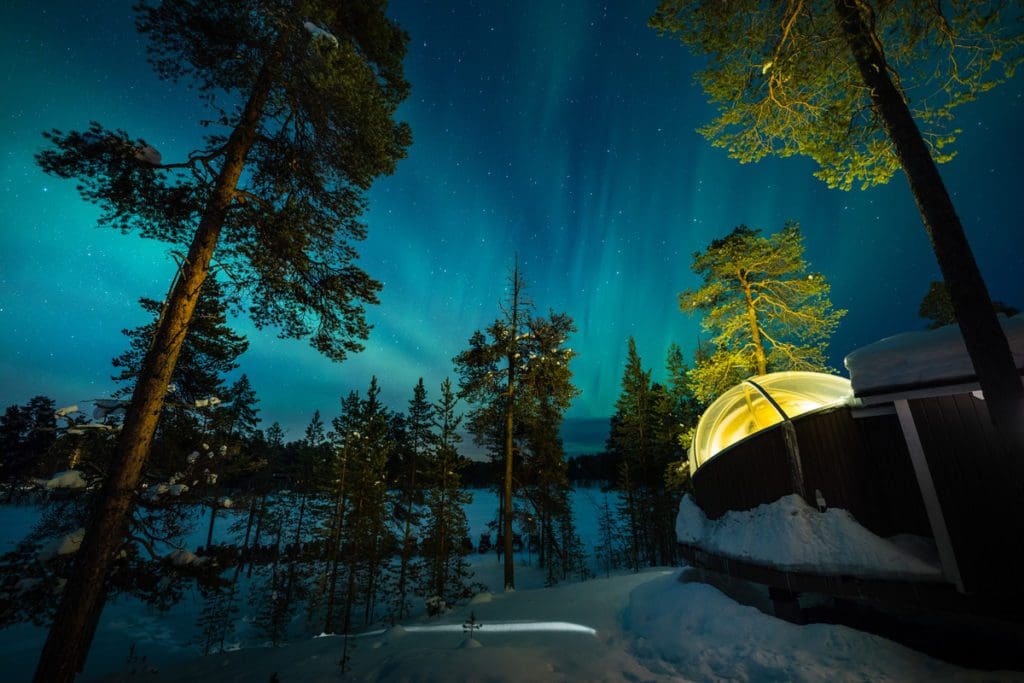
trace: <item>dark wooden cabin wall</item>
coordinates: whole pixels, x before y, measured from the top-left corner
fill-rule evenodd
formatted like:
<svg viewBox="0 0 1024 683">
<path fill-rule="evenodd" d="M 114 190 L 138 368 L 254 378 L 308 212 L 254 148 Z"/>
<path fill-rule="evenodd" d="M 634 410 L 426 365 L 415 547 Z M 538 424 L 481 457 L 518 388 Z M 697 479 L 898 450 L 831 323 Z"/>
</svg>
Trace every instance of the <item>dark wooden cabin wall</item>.
<svg viewBox="0 0 1024 683">
<path fill-rule="evenodd" d="M 968 592 L 1021 591 L 1021 573 L 1024 568 L 1024 511 L 1007 505 L 1007 501 L 1021 499 L 1012 489 L 1014 478 L 1009 475 L 1008 465 L 1009 453 L 1002 445 L 991 425 L 985 402 L 967 394 L 912 400 L 910 406 L 943 511 L 962 578 Z"/>
<path fill-rule="evenodd" d="M 882 536 L 911 533 L 927 536 L 931 534 L 923 504 L 899 425 L 894 414 L 857 419 L 844 407 L 803 416 L 794 420 L 807 499 L 811 505 L 815 505 L 815 491 L 819 489 L 828 506 L 846 509 L 865 527 Z M 710 460 L 695 473 L 694 484 L 696 501 L 710 518 L 716 518 L 730 510 L 747 510 L 794 492 L 787 453 L 779 426 L 748 438 Z"/>
</svg>

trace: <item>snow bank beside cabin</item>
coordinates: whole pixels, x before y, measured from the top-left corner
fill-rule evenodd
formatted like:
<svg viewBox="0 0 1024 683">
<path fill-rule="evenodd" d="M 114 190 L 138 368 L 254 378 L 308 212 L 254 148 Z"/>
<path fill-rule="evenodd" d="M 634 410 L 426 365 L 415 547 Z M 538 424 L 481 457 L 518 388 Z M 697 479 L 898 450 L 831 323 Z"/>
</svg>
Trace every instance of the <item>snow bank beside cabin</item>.
<svg viewBox="0 0 1024 683">
<path fill-rule="evenodd" d="M 853 351 L 843 361 L 850 374 L 852 386 L 856 395 L 911 385 L 950 381 L 966 381 L 974 379 L 975 373 L 958 326 L 954 323 L 937 329 L 908 332 L 889 337 Z M 1024 368 L 1024 313 L 1010 318 L 999 316 L 1017 367 Z"/>
<path fill-rule="evenodd" d="M 840 509 L 830 509 L 823 513 L 811 507 L 798 495 L 792 494 L 748 511 L 729 512 L 716 520 L 709 520 L 689 494 L 682 499 L 676 521 L 676 533 L 678 541 L 718 555 L 789 570 L 876 577 L 941 579 L 941 569 L 889 541 L 877 536 L 859 524 L 848 511 Z"/>
<path fill-rule="evenodd" d="M 623 617 L 631 632 L 634 656 L 653 672 L 642 680 L 719 682 L 724 681 L 782 681 L 827 683 L 877 681 L 957 681 L 1021 681 L 1020 672 L 976 671 L 961 669 L 926 656 L 884 638 L 842 626 L 827 624 L 795 625 L 767 615 L 754 608 L 739 604 L 708 584 L 687 581 L 685 568 L 681 579 L 671 576 L 656 578 L 633 589 Z"/>
</svg>

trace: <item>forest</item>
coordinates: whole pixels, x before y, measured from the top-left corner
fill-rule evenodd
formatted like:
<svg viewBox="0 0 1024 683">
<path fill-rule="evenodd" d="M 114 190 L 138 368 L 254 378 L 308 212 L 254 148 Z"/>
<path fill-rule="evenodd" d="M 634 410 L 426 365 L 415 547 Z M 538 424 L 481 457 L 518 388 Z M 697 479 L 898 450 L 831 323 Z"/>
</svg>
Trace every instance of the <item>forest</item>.
<svg viewBox="0 0 1024 683">
<path fill-rule="evenodd" d="M 138 300 L 148 324 L 125 330 L 124 352 L 112 359 L 111 395 L 64 407 L 43 394 L 7 407 L 0 418 L 0 483 L 5 504 L 36 506 L 42 519 L 0 562 L 0 626 L 29 622 L 50 628 L 35 680 L 72 681 L 83 666 L 106 602 L 124 594 L 166 611 L 193 589 L 204 598 L 194 641 L 204 655 L 225 650 L 238 614 L 246 610 L 265 641 L 282 645 L 298 620 L 308 633 L 354 633 L 420 612 L 438 615 L 478 594 L 469 555 L 491 552 L 502 562 L 504 590 L 516 589 L 515 553 L 527 548 L 549 585 L 681 562 L 673 530 L 679 499 L 691 487 L 686 452 L 701 414 L 724 391 L 747 377 L 790 369 L 837 373 L 828 345 L 848 312 L 831 304 L 831 274 L 816 271 L 805 257 L 805 233 L 826 228 L 790 220 L 775 226 L 746 226 L 723 214 L 712 241 L 683 244 L 696 286 L 664 282 L 664 297 L 701 325 L 694 345 L 670 344 L 655 364 L 641 358 L 634 336 L 614 340 L 627 351 L 624 366 L 603 370 L 619 379 L 604 452 L 568 459 L 561 434 L 567 412 L 580 395 L 572 364 L 589 350 L 571 345 L 580 323 L 527 284 L 528 265 L 509 253 L 491 324 L 457 331 L 465 341 L 437 386 L 415 383 L 402 410 L 384 404 L 377 375 L 362 378 L 363 390 L 343 393 L 330 413 L 313 409 L 303 437 L 287 441 L 281 424 L 261 418 L 260 397 L 242 358 L 250 343 L 234 322 L 243 317 L 340 363 L 363 351 L 372 333 L 367 314 L 385 286 L 359 258 L 372 186 L 399 170 L 413 143 L 413 130 L 400 116 L 412 89 L 403 65 L 411 38 L 376 0 L 276 2 L 167 0 L 135 7 L 135 23 L 159 79 L 189 84 L 204 137 L 181 159 L 165 160 L 149 141 L 95 121 L 75 130 L 46 129 L 35 163 L 47 176 L 70 183 L 98 212 L 98 225 L 164 244 L 176 268 L 165 297 Z M 805 2 L 754 4 L 747 21 L 738 22 L 730 3 L 665 0 L 652 9 L 649 28 L 705 58 L 696 80 L 718 113 L 699 133 L 740 162 L 797 155 L 810 157 L 827 186 L 855 192 L 905 174 L 942 276 L 924 294 L 919 313 L 931 326 L 958 324 L 1000 437 L 1024 450 L 1024 390 L 996 315 L 1017 310 L 990 297 L 938 168 L 958 134 L 950 111 L 1009 79 L 1021 58 L 1022 35 L 1002 25 L 998 9 L 960 1 L 949 17 L 935 3 Z M 618 503 L 600 513 L 598 546 L 581 542 L 569 495 L 583 481 L 614 491 Z M 499 499 L 489 533 L 472 539 L 465 514 L 472 486 L 491 488 Z M 943 98 L 919 97 L 917 77 L 931 83 L 937 73 L 946 75 Z M 197 529 L 207 529 L 205 544 L 188 546 Z M 216 522 L 228 519 L 230 532 L 215 538 Z M 466 457 L 467 440 L 484 459 Z"/>
</svg>

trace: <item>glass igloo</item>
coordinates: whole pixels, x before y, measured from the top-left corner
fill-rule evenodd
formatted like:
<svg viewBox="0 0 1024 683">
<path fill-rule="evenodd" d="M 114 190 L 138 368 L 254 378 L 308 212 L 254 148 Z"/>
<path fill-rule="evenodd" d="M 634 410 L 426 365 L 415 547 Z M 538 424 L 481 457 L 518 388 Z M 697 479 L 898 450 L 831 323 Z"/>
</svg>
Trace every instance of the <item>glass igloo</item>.
<svg viewBox="0 0 1024 683">
<path fill-rule="evenodd" d="M 729 389 L 710 405 L 699 421 L 690 451 L 691 473 L 715 455 L 751 435 L 795 417 L 822 408 L 842 403 L 852 396 L 850 380 L 833 375 L 802 371 L 786 371 L 752 377 Z"/>
</svg>

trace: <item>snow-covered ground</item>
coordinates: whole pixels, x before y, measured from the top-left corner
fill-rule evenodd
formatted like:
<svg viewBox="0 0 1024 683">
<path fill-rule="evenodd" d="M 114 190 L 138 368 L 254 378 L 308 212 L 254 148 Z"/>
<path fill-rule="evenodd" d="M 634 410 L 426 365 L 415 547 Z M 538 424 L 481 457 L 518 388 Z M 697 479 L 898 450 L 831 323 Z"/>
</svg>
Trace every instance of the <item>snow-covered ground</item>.
<svg viewBox="0 0 1024 683">
<path fill-rule="evenodd" d="M 516 567 L 517 592 L 501 593 L 502 567 L 493 553 L 471 555 L 475 578 L 492 590 L 438 618 L 418 616 L 394 628 L 349 639 L 348 673 L 342 676 L 338 663 L 346 643 L 342 637 L 298 637 L 282 648 L 260 647 L 252 638 L 236 637 L 240 650 L 201 658 L 191 639 L 201 601 L 198 595 L 187 595 L 171 612 L 161 613 L 129 599 L 112 603 L 104 612 L 83 681 L 268 681 L 275 672 L 281 682 L 312 681 L 726 681 L 1024 681 L 1024 672 L 975 672 L 949 665 L 885 639 L 841 626 L 821 625 L 796 626 L 740 604 L 708 585 L 696 582 L 690 569 L 669 568 L 544 588 L 544 572 L 523 562 Z M 4 663 L 3 681 L 29 681 L 45 632 L 42 628 L 20 625 L 0 631 L 0 658 Z M 606 494 L 582 488 L 574 493 L 574 508 L 583 540 L 589 547 L 596 539 L 596 517 Z M 492 493 L 477 491 L 468 511 L 474 542 L 483 531 L 496 503 Z M 33 508 L 0 509 L 0 521 L 17 525 L 19 516 L 31 516 Z M 461 627 L 472 615 L 479 627 L 469 645 Z M 217 531 L 227 527 L 230 512 L 218 517 Z M 0 543 L 6 545 L 11 526 L 0 528 Z M 133 645 L 136 661 L 129 665 L 127 655 Z"/>
<path fill-rule="evenodd" d="M 951 666 L 884 639 L 841 626 L 823 625 L 796 626 L 737 603 L 709 585 L 690 581 L 688 569 L 652 571 L 542 589 L 481 596 L 472 603 L 433 620 L 423 619 L 349 641 L 347 672 L 343 677 L 338 664 L 346 644 L 342 636 L 313 638 L 281 648 L 260 648 L 221 654 L 110 677 L 107 681 L 209 681 L 240 682 L 276 680 L 313 682 L 346 680 L 369 681 L 833 681 L 1021 681 L 1024 674 L 1009 672 L 977 672 Z M 460 626 L 472 615 L 479 626 L 470 645 Z"/>
<path fill-rule="evenodd" d="M 181 601 L 167 612 L 162 612 L 129 597 L 110 601 L 103 612 L 85 669 L 85 680 L 93 680 L 110 672 L 122 669 L 133 645 L 136 657 L 161 666 L 169 662 L 196 656 L 200 651 L 193 641 L 196 635 L 196 620 L 204 603 L 196 590 L 184 594 Z M 17 624 L 0 631 L 0 660 L 4 666 L 0 681 L 14 683 L 30 680 L 46 635 L 46 629 L 28 624 Z M 582 488 L 572 491 L 573 508 L 580 538 L 589 550 L 597 541 L 597 516 L 606 499 L 613 508 L 618 502 L 617 494 Z M 38 522 L 41 508 L 33 505 L 0 506 L 0 552 L 7 552 Z M 498 503 L 496 493 L 486 490 L 473 490 L 473 502 L 466 506 L 471 538 L 475 544 L 488 528 L 487 524 L 495 515 Z M 503 568 L 493 551 L 482 555 L 474 552 L 469 558 L 475 574 L 473 580 L 499 591 L 503 583 Z M 524 589 L 539 588 L 545 584 L 544 572 L 531 565 L 530 554 L 522 552 L 516 575 L 517 586 Z M 206 542 L 208 510 L 197 511 L 197 525 L 185 539 L 185 550 L 193 551 Z M 251 648 L 261 642 L 241 614 L 231 644 Z M 215 541 L 224 538 L 235 516 L 245 514 L 233 508 L 218 512 L 214 533 Z M 302 633 L 305 624 L 297 624 L 294 631 Z M 246 584 L 241 595 L 247 599 L 248 589 Z M 491 532 L 492 543 L 496 536 Z"/>
</svg>

